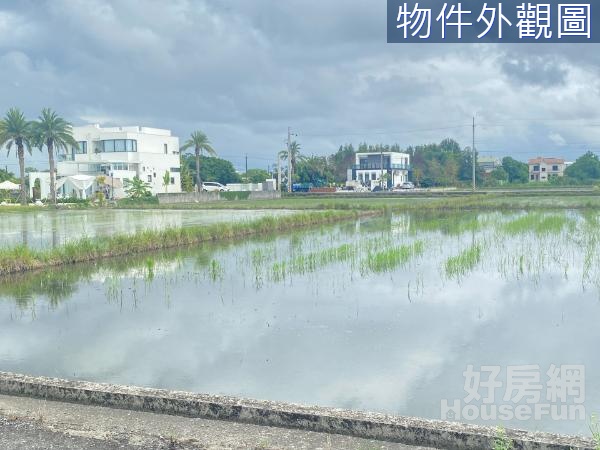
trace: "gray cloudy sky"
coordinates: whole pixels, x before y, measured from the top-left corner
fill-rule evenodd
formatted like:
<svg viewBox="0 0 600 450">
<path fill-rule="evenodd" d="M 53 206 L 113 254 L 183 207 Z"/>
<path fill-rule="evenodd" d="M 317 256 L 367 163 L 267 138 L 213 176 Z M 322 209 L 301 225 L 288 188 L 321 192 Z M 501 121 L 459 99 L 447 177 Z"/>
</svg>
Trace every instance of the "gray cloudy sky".
<svg viewBox="0 0 600 450">
<path fill-rule="evenodd" d="M 511 155 L 521 160 L 537 155 L 575 157 L 589 149 L 600 150 L 600 58 L 597 45 L 539 44 L 535 45 L 431 44 L 386 44 L 386 1 L 382 0 L 15 0 L 0 2 L 0 114 L 12 105 L 22 108 L 30 118 L 36 117 L 42 107 L 49 105 L 76 125 L 94 121 L 108 125 L 142 125 L 170 128 L 183 139 L 195 128 L 206 131 L 220 154 L 242 169 L 244 154 L 248 153 L 250 167 L 266 167 L 283 147 L 287 125 L 292 126 L 306 154 L 327 154 L 342 144 L 358 142 L 415 144 L 439 141 L 452 136 L 464 146 L 470 145 L 472 113 L 478 115 L 478 149 L 485 155 Z M 1 153 L 0 164 L 16 172 L 16 158 Z M 42 167 L 45 159 L 39 152 L 28 164 Z"/>
</svg>

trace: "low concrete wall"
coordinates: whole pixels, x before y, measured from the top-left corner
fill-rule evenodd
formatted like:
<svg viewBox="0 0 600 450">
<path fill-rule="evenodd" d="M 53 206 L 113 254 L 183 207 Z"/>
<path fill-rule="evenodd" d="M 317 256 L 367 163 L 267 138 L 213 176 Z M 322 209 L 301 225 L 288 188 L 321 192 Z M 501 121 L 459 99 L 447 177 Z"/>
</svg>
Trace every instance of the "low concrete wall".
<svg viewBox="0 0 600 450">
<path fill-rule="evenodd" d="M 179 193 L 167 194 L 163 193 L 157 195 L 159 204 L 200 203 L 223 201 L 227 201 L 227 199 L 221 197 L 218 192 L 203 192 L 201 193 Z M 248 200 L 264 200 L 281 198 L 281 193 L 277 191 L 254 191 L 249 193 Z"/>
<path fill-rule="evenodd" d="M 258 200 L 277 199 L 281 198 L 281 192 L 275 191 L 257 191 L 255 192 L 251 192 L 249 198 L 249 200 Z"/>
<path fill-rule="evenodd" d="M 51 378 L 27 376 L 0 372 L 0 394 L 33 397 L 57 401 L 96 405 L 124 409 L 145 411 L 190 417 L 237 421 L 259 425 L 301 429 L 313 431 L 349 435 L 386 441 L 448 449 L 491 449 L 496 435 L 496 428 L 447 422 L 327 408 L 311 407 L 283 403 L 192 393 L 64 380 Z M 513 440 L 516 449 L 564 450 L 577 449 L 594 450 L 593 441 L 581 438 L 555 435 L 546 433 L 531 433 L 515 430 L 506 430 L 507 436 Z"/>
<path fill-rule="evenodd" d="M 185 193 L 161 194 L 157 194 L 159 204 L 193 203 L 198 203 L 213 202 L 221 200 L 218 192 L 207 192 L 197 193 L 193 193 Z"/>
</svg>

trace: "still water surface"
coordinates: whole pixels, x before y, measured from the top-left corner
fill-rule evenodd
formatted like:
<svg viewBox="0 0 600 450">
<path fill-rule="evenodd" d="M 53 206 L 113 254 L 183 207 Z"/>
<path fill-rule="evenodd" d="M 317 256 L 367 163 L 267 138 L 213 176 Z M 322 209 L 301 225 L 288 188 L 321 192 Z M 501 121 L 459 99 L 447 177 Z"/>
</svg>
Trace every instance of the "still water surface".
<svg viewBox="0 0 600 450">
<path fill-rule="evenodd" d="M 542 385 L 551 365 L 585 365 L 585 415 L 600 411 L 600 276 L 598 216 L 571 212 L 542 214 L 399 215 L 276 237 L 148 255 L 0 279 L 0 370 L 50 376 L 194 391 L 439 418 L 441 400 L 464 400 L 466 366 L 500 366 L 499 380 L 505 384 L 507 366 L 537 365 Z M 545 419 L 473 422 L 566 433 L 589 433 L 586 420 L 556 421 Z M 515 403 L 503 400 L 506 385 L 496 390 L 495 405 Z"/>
<path fill-rule="evenodd" d="M 268 215 L 290 214 L 290 211 L 264 210 L 241 211 L 237 210 L 113 210 L 109 209 L 89 210 L 74 210 L 64 211 L 6 212 L 0 213 L 0 247 L 11 247 L 17 245 L 26 245 L 33 248 L 45 248 L 60 245 L 66 242 L 86 237 L 106 236 L 114 234 L 134 233 L 146 229 L 162 229 L 170 227 L 181 227 L 222 222 L 234 222 L 259 218 Z"/>
</svg>

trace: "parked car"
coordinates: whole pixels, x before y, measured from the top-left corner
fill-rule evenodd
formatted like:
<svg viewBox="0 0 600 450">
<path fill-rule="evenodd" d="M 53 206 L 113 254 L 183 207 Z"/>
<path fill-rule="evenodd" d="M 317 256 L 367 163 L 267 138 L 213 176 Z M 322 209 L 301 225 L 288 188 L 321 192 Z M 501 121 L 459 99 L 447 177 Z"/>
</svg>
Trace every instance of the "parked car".
<svg viewBox="0 0 600 450">
<path fill-rule="evenodd" d="M 216 182 L 203 182 L 202 185 L 202 190 L 205 192 L 224 192 L 229 190 L 228 188 L 220 183 Z"/>
<path fill-rule="evenodd" d="M 413 183 L 411 182 L 405 182 L 400 185 L 400 189 L 406 190 L 407 189 L 414 189 L 415 187 Z"/>
</svg>

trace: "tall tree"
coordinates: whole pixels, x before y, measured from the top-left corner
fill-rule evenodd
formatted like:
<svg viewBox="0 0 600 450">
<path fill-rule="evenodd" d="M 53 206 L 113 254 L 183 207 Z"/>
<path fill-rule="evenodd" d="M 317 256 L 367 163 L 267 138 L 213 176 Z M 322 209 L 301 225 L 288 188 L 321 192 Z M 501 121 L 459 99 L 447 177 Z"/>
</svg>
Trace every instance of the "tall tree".
<svg viewBox="0 0 600 450">
<path fill-rule="evenodd" d="M 168 187 L 170 183 L 171 175 L 170 177 L 170 173 L 168 170 L 164 173 L 162 181 L 163 182 L 163 186 L 165 189 L 165 193 L 168 193 Z"/>
<path fill-rule="evenodd" d="M 183 192 L 192 192 L 194 186 L 192 177 L 191 172 L 187 163 L 185 159 L 184 155 L 180 155 L 180 176 L 181 188 Z"/>
<path fill-rule="evenodd" d="M 240 177 L 233 166 L 230 161 L 214 157 L 203 157 L 200 171 L 202 180 L 214 182 L 215 181 L 224 184 L 233 183 L 237 183 L 241 181 Z M 187 164 L 188 168 L 194 166 L 194 157 L 191 155 L 185 155 L 182 160 L 182 166 Z"/>
<path fill-rule="evenodd" d="M 600 179 L 600 160 L 597 155 L 589 151 L 577 159 L 573 164 L 566 168 L 564 175 L 568 177 L 568 178 L 578 182 L 590 182 Z"/>
<path fill-rule="evenodd" d="M 213 148 L 206 134 L 200 131 L 194 131 L 189 138 L 184 144 L 181 149 L 181 151 L 186 151 L 193 148 L 195 153 L 196 169 L 196 174 L 197 192 L 201 192 L 202 188 L 202 182 L 200 172 L 200 158 L 204 150 L 209 156 L 216 156 L 216 152 Z"/>
<path fill-rule="evenodd" d="M 56 173 L 54 156 L 56 151 L 63 150 L 67 151 L 70 147 L 74 148 L 78 147 L 78 143 L 74 140 L 73 133 L 72 124 L 59 116 L 55 112 L 48 108 L 44 108 L 41 113 L 37 121 L 32 123 L 32 134 L 35 145 L 41 149 L 45 145 L 47 149 L 50 172 L 50 192 L 52 204 L 56 206 Z"/>
<path fill-rule="evenodd" d="M 0 122 L 0 147 L 6 147 L 9 155 L 13 145 L 17 150 L 17 156 L 19 161 L 20 181 L 20 201 L 22 205 L 27 205 L 27 192 L 25 186 L 25 165 L 24 154 L 26 149 L 31 155 L 32 131 L 32 126 L 31 122 L 27 121 L 23 113 L 18 108 L 11 108 Z"/>
<path fill-rule="evenodd" d="M 514 159 L 511 157 L 504 157 L 502 160 L 502 167 L 508 175 L 508 183 L 527 183 L 529 179 L 529 170 L 528 165 L 524 163 Z"/>
<path fill-rule="evenodd" d="M 290 172 L 292 175 L 292 180 L 289 180 L 289 184 L 293 182 L 294 170 L 296 166 L 297 161 L 301 158 L 300 151 L 300 145 L 295 140 L 289 144 L 289 156 L 287 150 L 282 151 L 278 154 L 282 160 L 287 160 L 289 165 L 291 166 Z"/>
</svg>

